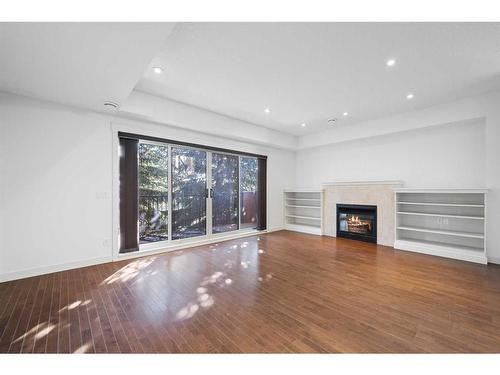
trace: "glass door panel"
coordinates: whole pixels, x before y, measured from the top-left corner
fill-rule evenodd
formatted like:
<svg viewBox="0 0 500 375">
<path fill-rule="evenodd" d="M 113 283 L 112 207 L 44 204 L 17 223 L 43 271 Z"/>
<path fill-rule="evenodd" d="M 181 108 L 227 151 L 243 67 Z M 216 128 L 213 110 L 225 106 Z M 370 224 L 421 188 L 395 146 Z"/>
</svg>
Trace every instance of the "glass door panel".
<svg viewBox="0 0 500 375">
<path fill-rule="evenodd" d="M 258 207 L 257 200 L 258 176 L 258 162 L 256 158 L 251 158 L 241 157 L 240 162 L 240 198 L 241 202 L 240 207 L 240 228 L 253 228 L 257 227 L 257 211 Z"/>
<path fill-rule="evenodd" d="M 212 153 L 211 158 L 212 163 L 211 167 L 212 189 L 212 233 L 221 233 L 238 229 L 238 213 L 239 209 L 238 194 L 238 157 L 226 154 Z"/>
<path fill-rule="evenodd" d="M 139 211 L 138 215 L 139 221 L 139 244 L 168 240 L 168 146 L 140 142 L 138 150 L 139 194 Z"/>
<path fill-rule="evenodd" d="M 171 165 L 172 193 L 172 240 L 207 235 L 206 227 L 207 201 L 206 196 L 207 176 L 206 172 L 207 164 L 207 155 L 205 151 L 195 149 L 172 146 L 171 151 L 171 155 L 172 161 Z"/>
</svg>

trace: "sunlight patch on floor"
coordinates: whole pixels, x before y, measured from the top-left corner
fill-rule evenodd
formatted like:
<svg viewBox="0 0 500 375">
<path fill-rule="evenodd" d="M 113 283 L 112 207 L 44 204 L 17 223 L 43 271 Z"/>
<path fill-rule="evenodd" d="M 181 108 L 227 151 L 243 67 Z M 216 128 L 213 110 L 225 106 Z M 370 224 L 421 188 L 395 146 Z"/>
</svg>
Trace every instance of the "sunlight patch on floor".
<svg viewBox="0 0 500 375">
<path fill-rule="evenodd" d="M 47 327 L 44 328 L 38 332 L 37 333 L 34 337 L 35 341 L 36 340 L 40 339 L 48 335 L 56 326 L 57 325 L 52 324 L 48 324 Z"/>
<path fill-rule="evenodd" d="M 92 300 L 88 299 L 84 301 L 78 300 L 73 302 L 61 308 L 58 312 L 59 313 L 61 313 L 65 311 L 66 310 L 72 310 L 79 306 L 85 306 L 91 303 L 91 301 Z"/>
<path fill-rule="evenodd" d="M 139 273 L 142 270 L 148 267 L 154 260 L 154 258 L 147 258 L 145 259 L 141 259 L 130 263 L 113 274 L 105 279 L 101 284 L 102 285 L 107 284 L 111 284 L 118 281 L 125 282 L 135 278 Z"/>
<path fill-rule="evenodd" d="M 199 309 L 199 305 L 194 303 L 188 303 L 186 306 L 179 310 L 177 314 L 176 315 L 177 320 L 186 320 L 191 318 Z"/>
<path fill-rule="evenodd" d="M 34 334 L 37 330 L 37 329 L 45 324 L 46 323 L 40 323 L 32 328 L 28 331 L 26 332 L 22 335 L 17 338 L 13 343 L 16 343 L 22 340 L 30 335 Z"/>
<path fill-rule="evenodd" d="M 219 271 L 214 273 L 211 276 L 207 277 L 206 276 L 200 285 L 203 286 L 216 283 L 220 277 L 221 278 L 223 275 L 223 273 Z"/>
<path fill-rule="evenodd" d="M 82 354 L 87 352 L 91 346 L 91 344 L 89 343 L 85 343 L 73 352 L 75 354 Z"/>
<path fill-rule="evenodd" d="M 34 340 L 38 340 L 44 337 L 50 333 L 57 325 L 49 323 L 50 322 L 42 322 L 33 327 L 15 340 L 12 342 L 15 343 L 28 339 Z"/>
</svg>

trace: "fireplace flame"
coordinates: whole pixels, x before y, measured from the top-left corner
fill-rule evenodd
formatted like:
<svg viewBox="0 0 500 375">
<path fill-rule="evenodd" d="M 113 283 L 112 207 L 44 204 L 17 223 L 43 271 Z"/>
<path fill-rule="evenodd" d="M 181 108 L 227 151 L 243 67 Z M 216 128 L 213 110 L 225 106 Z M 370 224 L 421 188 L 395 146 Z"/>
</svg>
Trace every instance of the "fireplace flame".
<svg viewBox="0 0 500 375">
<path fill-rule="evenodd" d="M 367 233 L 371 232 L 372 228 L 372 224 L 371 220 L 364 220 L 359 218 L 359 216 L 349 216 L 348 219 L 348 230 L 354 232 L 363 233 Z"/>
</svg>

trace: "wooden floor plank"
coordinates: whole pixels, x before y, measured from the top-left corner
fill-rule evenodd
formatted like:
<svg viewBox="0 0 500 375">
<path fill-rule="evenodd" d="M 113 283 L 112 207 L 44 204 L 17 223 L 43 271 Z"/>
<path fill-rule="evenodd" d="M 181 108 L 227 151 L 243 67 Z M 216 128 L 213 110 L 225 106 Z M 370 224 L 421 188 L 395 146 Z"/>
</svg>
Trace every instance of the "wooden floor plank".
<svg viewBox="0 0 500 375">
<path fill-rule="evenodd" d="M 439 353 L 500 353 L 500 266 L 486 266 L 395 250 L 388 247 L 342 239 L 280 231 L 180 251 L 72 270 L 0 284 L 0 352 L 73 353 L 284 353 L 288 352 L 321 353 L 353 352 L 366 353 Z"/>
</svg>

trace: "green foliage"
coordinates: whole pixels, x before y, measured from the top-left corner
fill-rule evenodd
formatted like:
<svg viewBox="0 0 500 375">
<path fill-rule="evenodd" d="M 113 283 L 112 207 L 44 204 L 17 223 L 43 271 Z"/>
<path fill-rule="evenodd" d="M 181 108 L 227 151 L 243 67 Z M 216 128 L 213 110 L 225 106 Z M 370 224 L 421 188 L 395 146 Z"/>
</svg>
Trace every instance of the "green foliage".
<svg viewBox="0 0 500 375">
<path fill-rule="evenodd" d="M 257 177 L 258 163 L 256 158 L 248 158 L 242 157 L 240 165 L 241 175 L 240 179 L 241 191 L 244 192 L 255 192 L 257 189 Z"/>
<path fill-rule="evenodd" d="M 168 148 L 169 147 L 144 143 L 139 143 L 139 180 L 140 196 L 159 196 L 168 194 Z"/>
</svg>

